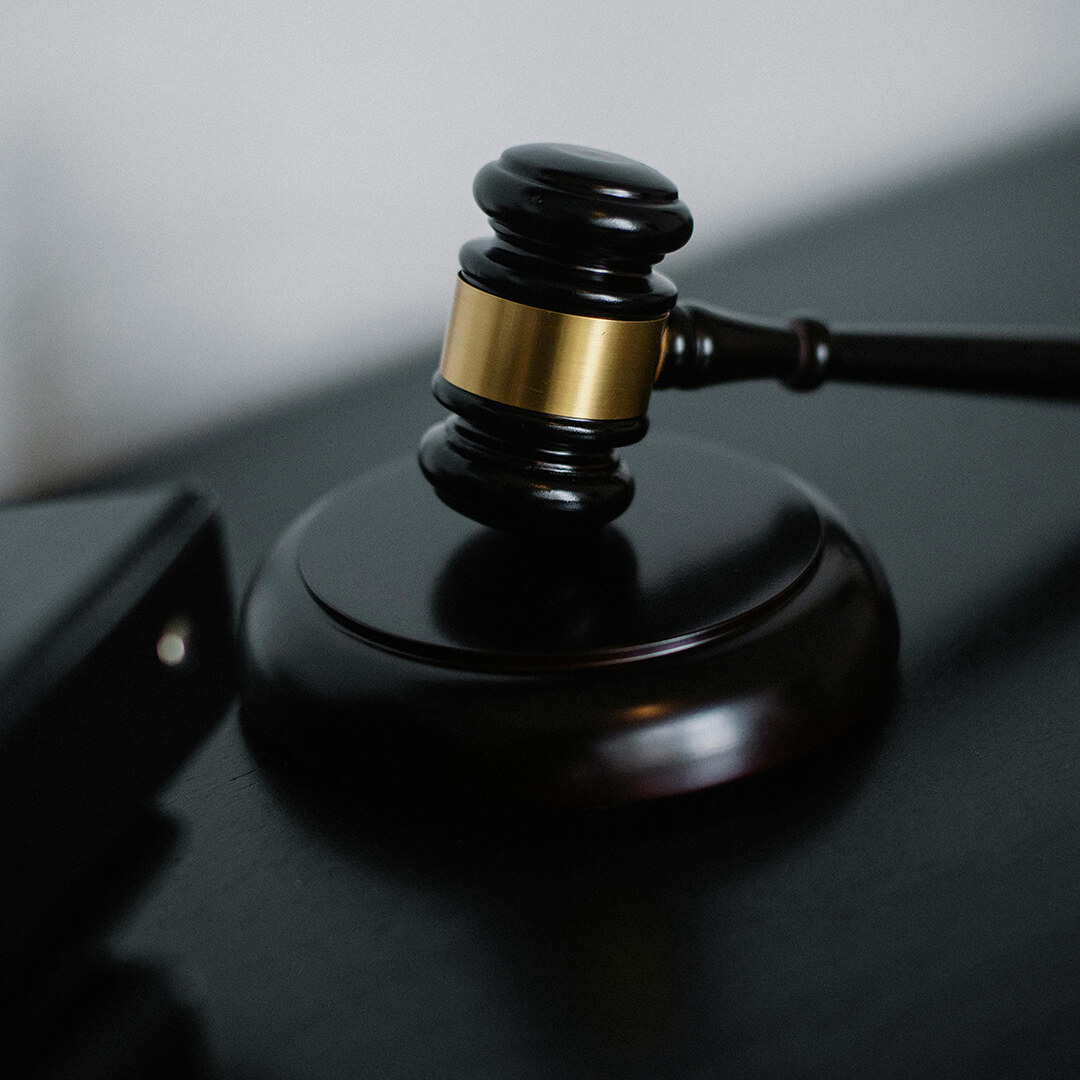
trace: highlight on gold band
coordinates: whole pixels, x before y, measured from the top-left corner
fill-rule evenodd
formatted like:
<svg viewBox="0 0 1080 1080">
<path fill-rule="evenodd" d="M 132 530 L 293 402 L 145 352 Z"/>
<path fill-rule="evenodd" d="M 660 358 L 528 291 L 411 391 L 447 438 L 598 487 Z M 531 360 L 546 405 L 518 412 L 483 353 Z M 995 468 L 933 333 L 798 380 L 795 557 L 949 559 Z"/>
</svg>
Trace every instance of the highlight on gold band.
<svg viewBox="0 0 1080 1080">
<path fill-rule="evenodd" d="M 644 416 L 660 360 L 666 315 L 651 320 L 619 320 L 572 315 L 524 305 L 478 290 L 459 277 L 439 371 L 449 383 L 486 399 L 537 412 L 579 419 L 613 420 Z"/>
</svg>

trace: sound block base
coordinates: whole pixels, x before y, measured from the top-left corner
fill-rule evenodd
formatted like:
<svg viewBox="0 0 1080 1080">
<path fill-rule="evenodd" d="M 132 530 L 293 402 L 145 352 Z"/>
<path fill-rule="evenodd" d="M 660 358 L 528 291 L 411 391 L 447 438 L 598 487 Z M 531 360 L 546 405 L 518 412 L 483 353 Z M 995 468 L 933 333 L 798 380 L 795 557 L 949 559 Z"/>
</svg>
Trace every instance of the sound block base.
<svg viewBox="0 0 1080 1080">
<path fill-rule="evenodd" d="M 559 803 L 605 804 L 683 793 L 728 781 L 799 756 L 876 711 L 893 678 L 899 640 L 893 601 L 875 558 L 824 499 L 781 470 L 707 445 L 655 436 L 631 455 L 638 488 L 632 506 L 618 521 L 589 536 L 515 536 L 480 527 L 441 504 L 410 458 L 392 463 L 327 496 L 286 531 L 253 580 L 243 612 L 244 718 L 278 749 L 356 788 L 444 791 Z"/>
</svg>

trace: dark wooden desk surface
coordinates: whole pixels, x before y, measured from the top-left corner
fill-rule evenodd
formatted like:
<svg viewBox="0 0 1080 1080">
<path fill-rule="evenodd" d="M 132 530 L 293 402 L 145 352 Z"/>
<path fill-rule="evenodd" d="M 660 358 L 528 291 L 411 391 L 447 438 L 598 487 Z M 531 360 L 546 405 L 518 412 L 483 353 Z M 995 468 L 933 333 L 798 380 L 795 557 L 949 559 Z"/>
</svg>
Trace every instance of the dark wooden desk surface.
<svg viewBox="0 0 1080 1080">
<path fill-rule="evenodd" d="M 875 544 L 895 589 L 903 630 L 900 689 L 891 717 L 785 772 L 658 808 L 592 812 L 572 821 L 463 821 L 426 807 L 411 816 L 328 807 L 255 758 L 231 715 L 166 794 L 165 807 L 182 823 L 185 839 L 172 864 L 116 934 L 122 950 L 166 959 L 202 1013 L 223 1075 L 246 1077 L 530 1077 L 1075 1076 L 1080 1066 L 1080 414 L 1075 407 L 907 391 L 836 388 L 801 397 L 767 385 L 656 397 L 653 427 L 708 436 L 789 466 L 828 494 Z M 764 238 L 741 249 L 671 262 L 682 293 L 765 315 L 807 309 L 834 320 L 1080 324 L 1080 129 Z M 125 484 L 199 473 L 220 492 L 239 590 L 281 527 L 326 489 L 383 460 L 413 452 L 420 432 L 439 414 L 426 389 L 438 346 L 433 341 L 402 368 L 288 405 L 141 462 L 115 478 Z"/>
</svg>

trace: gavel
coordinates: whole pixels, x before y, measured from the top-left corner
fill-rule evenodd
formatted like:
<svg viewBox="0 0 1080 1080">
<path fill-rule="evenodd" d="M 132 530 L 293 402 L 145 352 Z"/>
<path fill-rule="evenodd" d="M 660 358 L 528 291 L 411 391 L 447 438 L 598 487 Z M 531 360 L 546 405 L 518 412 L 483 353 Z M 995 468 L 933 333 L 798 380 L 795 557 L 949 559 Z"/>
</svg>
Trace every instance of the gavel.
<svg viewBox="0 0 1080 1080">
<path fill-rule="evenodd" d="M 836 327 L 803 316 L 784 321 L 752 319 L 695 303 L 678 304 L 675 285 L 652 267 L 689 240 L 694 223 L 674 184 L 654 169 L 618 155 L 563 144 L 529 144 L 509 149 L 478 173 L 472 190 L 496 235 L 466 243 L 460 253 L 461 270 L 433 394 L 454 415 L 429 430 L 421 443 L 420 465 L 441 499 L 478 522 L 506 529 L 594 528 L 623 514 L 633 496 L 633 481 L 617 450 L 642 439 L 648 430 L 647 411 L 652 389 L 695 388 L 741 379 L 773 378 L 796 390 L 811 390 L 830 380 L 956 389 L 1039 397 L 1080 398 L 1080 342 L 1063 335 Z"/>
</svg>

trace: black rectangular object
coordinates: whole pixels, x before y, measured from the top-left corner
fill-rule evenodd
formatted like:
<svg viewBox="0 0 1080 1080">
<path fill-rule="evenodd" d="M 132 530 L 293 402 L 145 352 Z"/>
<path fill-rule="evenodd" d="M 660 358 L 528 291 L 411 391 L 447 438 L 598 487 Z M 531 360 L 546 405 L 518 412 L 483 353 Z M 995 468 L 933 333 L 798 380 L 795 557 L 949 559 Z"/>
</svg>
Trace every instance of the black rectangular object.
<svg viewBox="0 0 1080 1080">
<path fill-rule="evenodd" d="M 233 690 L 231 610 L 214 501 L 206 492 L 160 488 L 129 493 L 82 496 L 0 507 L 0 822 L 0 864 L 4 869 L 2 950 L 9 977 L 83 938 L 134 876 L 126 865 L 142 846 L 136 842 L 148 801 L 218 719 Z"/>
</svg>

